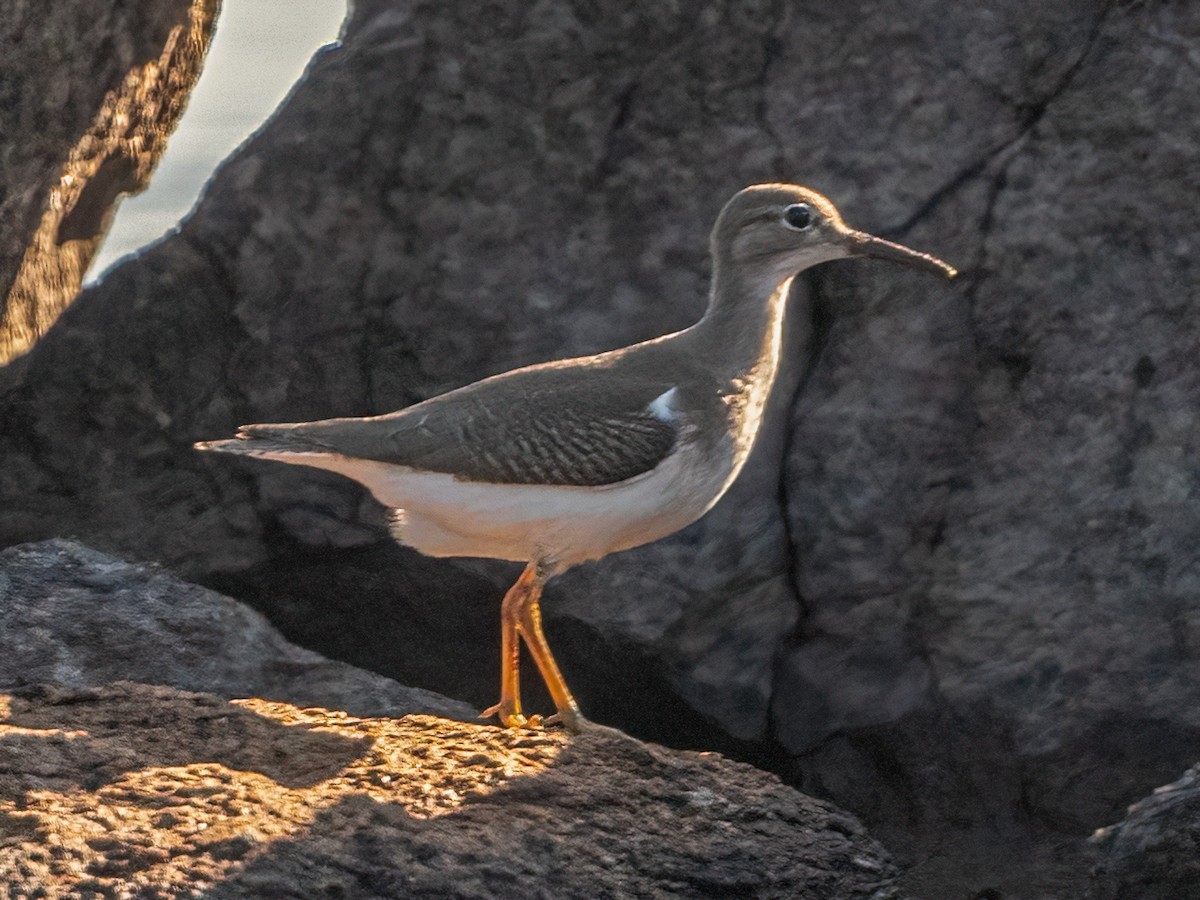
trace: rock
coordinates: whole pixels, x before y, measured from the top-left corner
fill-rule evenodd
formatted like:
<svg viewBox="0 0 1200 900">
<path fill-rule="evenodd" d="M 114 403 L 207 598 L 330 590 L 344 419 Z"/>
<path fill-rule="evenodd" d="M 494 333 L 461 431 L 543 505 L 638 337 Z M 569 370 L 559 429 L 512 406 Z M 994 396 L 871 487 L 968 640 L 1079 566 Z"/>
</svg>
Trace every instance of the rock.
<svg viewBox="0 0 1200 900">
<path fill-rule="evenodd" d="M 1197 851 L 1197 839 L 1200 834 L 1200 765 L 1192 767 L 1173 783 L 1157 788 L 1153 794 L 1132 805 L 1121 822 L 1098 830 L 1089 840 L 1100 860 L 1093 870 L 1092 897 L 1096 900 L 1120 900 L 1131 896 L 1146 900 L 1195 900 L 1200 897 L 1200 855 Z"/>
<path fill-rule="evenodd" d="M 709 4 L 685 16 L 662 4 L 532 4 L 480 16 L 451 4 L 361 0 L 339 45 L 321 51 L 281 112 L 222 168 L 183 229 L 88 290 L 22 364 L 0 372 L 0 542 L 74 534 L 106 550 L 157 561 L 263 608 L 290 639 L 478 705 L 494 701 L 498 596 L 516 574 L 504 566 L 427 560 L 388 542 L 377 510 L 355 486 L 319 473 L 196 457 L 189 445 L 247 422 L 383 412 L 518 364 L 616 346 L 692 322 L 704 302 L 706 232 L 725 197 L 746 183 L 776 178 L 806 182 L 833 195 L 851 223 L 940 253 L 965 270 L 958 286 L 868 263 L 825 266 L 800 286 L 791 350 L 815 341 L 815 363 L 786 371 L 768 433 L 736 489 L 703 521 L 672 539 L 571 573 L 553 585 L 545 604 L 551 640 L 587 714 L 667 742 L 734 749 L 855 810 L 909 863 L 921 896 L 1081 892 L 1083 836 L 1193 761 L 1200 730 L 1197 468 L 1195 312 L 1198 273 L 1199 73 L 1191 58 L 1200 12 L 1196 5 L 1004 1 L 979 10 L 941 1 L 800 8 L 770 3 Z"/>
<path fill-rule="evenodd" d="M 47 3 L 17 0 L 7 5 L 0 26 L 0 55 L 4 69 L 0 82 L 0 134 L 4 135 L 3 164 L 0 168 L 0 363 L 29 349 L 78 293 L 87 267 L 104 236 L 119 197 L 145 188 L 203 65 L 220 0 L 160 0 L 135 4 L 117 0 Z"/>
<path fill-rule="evenodd" d="M 996 128 L 926 206 L 923 222 L 959 222 L 958 250 L 941 248 L 967 271 L 961 295 L 915 305 L 881 276 L 863 285 L 830 275 L 826 293 L 848 311 L 832 325 L 827 353 L 796 408 L 797 427 L 786 467 L 801 594 L 808 601 L 802 639 L 782 657 L 773 691 L 778 734 L 797 753 L 807 787 L 841 769 L 832 796 L 860 814 L 902 859 L 921 858 L 933 846 L 1017 846 L 1020 831 L 1038 836 L 1021 872 L 999 865 L 974 885 L 1016 894 L 1086 866 L 1077 849 L 1059 852 L 1194 760 L 1200 724 L 1200 577 L 1193 547 L 1200 536 L 1200 472 L 1186 461 L 1200 451 L 1200 430 L 1190 413 L 1200 380 L 1189 322 L 1199 298 L 1181 287 L 1200 278 L 1200 208 L 1180 198 L 1199 185 L 1200 141 L 1187 123 L 1200 114 L 1200 68 L 1181 62 L 1200 23 L 1200 9 L 1098 6 L 1083 16 L 1077 6 L 1005 4 L 999 14 L 1021 38 L 1025 60 L 1001 71 L 981 45 L 969 67 L 998 89 L 994 116 L 961 106 L 963 115 Z M 980 810 L 975 838 L 954 821 L 965 796 Z M 915 796 L 930 831 L 915 843 L 908 815 Z M 1085 887 L 1077 882 L 1054 895 L 1079 896 Z"/>
<path fill-rule="evenodd" d="M 231 599 L 185 582 L 154 566 L 131 564 L 67 540 L 17 546 L 0 553 L 0 630 L 6 650 L 0 658 L 0 685 L 53 684 L 83 688 L 128 679 L 231 697 L 258 697 L 301 705 L 330 705 L 357 715 L 404 715 L 412 711 L 473 720 L 476 709 L 425 690 L 410 688 L 288 643 L 261 615 Z"/>
<path fill-rule="evenodd" d="M 853 817 L 783 785 L 773 776 L 712 754 L 684 753 L 646 745 L 606 728 L 572 738 L 560 732 L 512 731 L 415 715 L 398 719 L 354 718 L 343 712 L 256 700 L 230 702 L 211 695 L 125 682 L 91 689 L 35 688 L 2 697 L 7 715 L 0 729 L 6 761 L 0 784 L 0 881 L 16 896 L 31 892 L 172 897 L 203 891 L 205 897 L 422 896 L 459 897 L 757 897 L 884 900 L 899 897 L 894 863 Z"/>
</svg>

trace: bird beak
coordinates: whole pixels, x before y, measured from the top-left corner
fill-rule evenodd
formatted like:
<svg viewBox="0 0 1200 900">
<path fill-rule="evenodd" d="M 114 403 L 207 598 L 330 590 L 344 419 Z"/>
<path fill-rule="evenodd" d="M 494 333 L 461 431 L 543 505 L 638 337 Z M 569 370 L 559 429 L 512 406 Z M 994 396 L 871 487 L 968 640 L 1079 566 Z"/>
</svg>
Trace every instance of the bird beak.
<svg viewBox="0 0 1200 900">
<path fill-rule="evenodd" d="M 933 273 L 953 277 L 957 274 L 957 270 L 945 262 L 929 254 L 912 250 L 902 245 L 885 240 L 863 232 L 851 231 L 848 235 L 848 248 L 851 255 L 889 260 Z"/>
</svg>

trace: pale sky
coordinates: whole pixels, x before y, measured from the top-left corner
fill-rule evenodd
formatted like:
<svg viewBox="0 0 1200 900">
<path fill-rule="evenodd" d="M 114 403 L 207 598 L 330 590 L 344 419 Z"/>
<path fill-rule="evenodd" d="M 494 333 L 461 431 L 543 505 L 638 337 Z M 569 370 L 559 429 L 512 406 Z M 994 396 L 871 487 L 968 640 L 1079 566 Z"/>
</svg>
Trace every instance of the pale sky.
<svg viewBox="0 0 1200 900">
<path fill-rule="evenodd" d="M 205 67 L 179 126 L 174 133 L 145 193 L 122 201 L 108 235 L 91 266 L 88 279 L 93 280 L 119 258 L 162 236 L 192 209 L 213 169 L 270 116 L 302 73 L 316 48 L 336 40 L 346 9 L 345 0 L 224 0 Z"/>
</svg>

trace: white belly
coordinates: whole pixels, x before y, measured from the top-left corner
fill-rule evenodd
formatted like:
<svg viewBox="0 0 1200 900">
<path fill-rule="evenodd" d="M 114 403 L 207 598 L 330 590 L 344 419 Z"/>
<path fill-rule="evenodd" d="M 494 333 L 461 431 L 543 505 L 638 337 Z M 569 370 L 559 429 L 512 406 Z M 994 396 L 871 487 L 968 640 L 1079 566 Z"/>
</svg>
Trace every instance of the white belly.
<svg viewBox="0 0 1200 900">
<path fill-rule="evenodd" d="M 711 458 L 703 460 L 692 445 L 685 444 L 653 470 L 621 483 L 594 487 L 522 485 L 499 485 L 459 480 L 448 474 L 425 472 L 373 461 L 321 454 L 261 454 L 283 461 L 332 470 L 365 484 L 381 503 L 396 510 L 393 531 L 396 538 L 428 555 L 485 557 L 518 561 L 543 560 L 562 568 L 662 538 L 695 521 L 716 502 L 736 475 L 732 446 L 715 467 Z"/>
</svg>

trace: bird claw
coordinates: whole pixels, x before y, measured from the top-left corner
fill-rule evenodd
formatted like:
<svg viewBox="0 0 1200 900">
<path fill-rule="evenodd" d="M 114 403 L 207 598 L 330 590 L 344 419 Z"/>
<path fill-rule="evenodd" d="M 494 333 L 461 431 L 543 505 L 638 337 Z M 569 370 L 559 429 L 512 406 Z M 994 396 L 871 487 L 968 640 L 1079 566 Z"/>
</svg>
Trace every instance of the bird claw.
<svg viewBox="0 0 1200 900">
<path fill-rule="evenodd" d="M 506 704 L 502 701 L 478 714 L 481 719 L 497 718 L 502 726 L 509 728 L 541 729 L 553 726 L 560 726 L 570 733 L 577 734 L 581 732 L 585 721 L 577 710 L 561 710 L 549 716 L 533 715 L 527 717 L 516 710 L 514 704 Z"/>
<path fill-rule="evenodd" d="M 498 718 L 501 725 L 508 728 L 521 728 L 530 726 L 531 721 L 518 711 L 512 703 L 501 702 L 483 711 L 479 715 L 480 719 Z M 536 723 L 534 727 L 541 726 L 541 716 L 533 716 Z"/>
<path fill-rule="evenodd" d="M 504 699 L 478 714 L 481 719 L 497 718 L 502 726 L 509 728 L 521 728 L 540 729 L 552 726 L 560 726 L 569 733 L 576 734 L 580 733 L 587 723 L 574 704 L 560 708 L 554 714 L 544 717 L 540 715 L 524 716 L 520 710 L 519 703 L 512 698 Z"/>
<path fill-rule="evenodd" d="M 520 712 L 514 704 L 502 701 L 478 714 L 481 719 L 496 717 L 502 726 L 509 728 L 520 728 L 541 729 L 550 721 L 539 715 L 534 715 L 527 717 Z"/>
<path fill-rule="evenodd" d="M 582 732 L 585 721 L 577 709 L 562 709 L 540 721 L 543 726 L 560 725 L 569 733 L 578 734 Z"/>
</svg>

